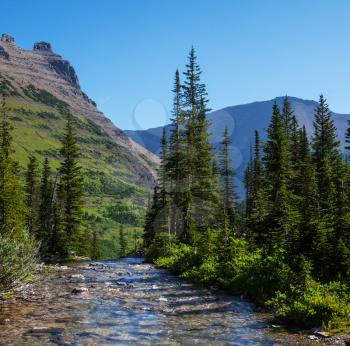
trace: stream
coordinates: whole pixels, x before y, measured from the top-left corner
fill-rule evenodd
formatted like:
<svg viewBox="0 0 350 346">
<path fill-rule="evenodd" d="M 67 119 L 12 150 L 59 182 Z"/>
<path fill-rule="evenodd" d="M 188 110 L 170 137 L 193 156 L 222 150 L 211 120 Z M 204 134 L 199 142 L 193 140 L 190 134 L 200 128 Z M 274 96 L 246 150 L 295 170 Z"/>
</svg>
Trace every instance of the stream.
<svg viewBox="0 0 350 346">
<path fill-rule="evenodd" d="M 41 281 L 26 285 L 26 295 L 11 301 L 0 303 L 0 345 L 162 345 L 309 345 L 313 343 L 304 335 L 288 332 L 277 326 L 272 327 L 269 314 L 258 312 L 251 303 L 221 292 L 214 292 L 196 286 L 152 265 L 143 263 L 142 259 L 128 258 L 122 260 L 72 264 L 65 266 L 54 266 L 43 282 Z"/>
</svg>

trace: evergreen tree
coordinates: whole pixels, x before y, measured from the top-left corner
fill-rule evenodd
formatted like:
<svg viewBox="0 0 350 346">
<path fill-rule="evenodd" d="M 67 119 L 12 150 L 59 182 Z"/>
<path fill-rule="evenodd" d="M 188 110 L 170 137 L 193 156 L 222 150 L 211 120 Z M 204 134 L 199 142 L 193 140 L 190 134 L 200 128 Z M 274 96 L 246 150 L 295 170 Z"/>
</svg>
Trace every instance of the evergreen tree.
<svg viewBox="0 0 350 346">
<path fill-rule="evenodd" d="M 220 226 L 221 230 L 219 240 L 220 241 L 219 250 L 221 256 L 223 260 L 227 261 L 230 253 L 230 245 L 231 237 L 234 235 L 237 224 L 237 216 L 236 206 L 238 197 L 235 190 L 234 179 L 234 170 L 232 165 L 231 152 L 230 146 L 232 142 L 230 140 L 227 127 L 225 127 L 221 144 L 219 159 L 220 159 L 219 168 L 221 187 L 220 191 L 222 203 L 220 210 L 222 223 Z"/>
<path fill-rule="evenodd" d="M 124 228 L 122 224 L 119 229 L 119 243 L 120 253 L 120 257 L 125 257 L 127 254 L 128 248 L 127 250 L 127 245 L 125 237 Z"/>
<path fill-rule="evenodd" d="M 40 226 L 39 221 L 40 196 L 39 191 L 38 163 L 35 157 L 31 155 L 29 158 L 29 162 L 27 167 L 26 176 L 26 188 L 27 198 L 26 205 L 27 203 L 28 213 L 26 223 L 28 230 L 32 234 L 40 241 L 42 240 L 39 233 Z"/>
<path fill-rule="evenodd" d="M 175 79 L 173 91 L 174 95 L 173 103 L 172 118 L 169 146 L 169 152 L 166 169 L 170 182 L 171 214 L 171 231 L 178 235 L 182 229 L 181 209 L 183 200 L 184 175 L 185 149 L 184 137 L 185 133 L 184 129 L 185 125 L 185 119 L 182 107 L 182 87 L 180 81 L 180 75 L 178 69 L 175 74 Z"/>
<path fill-rule="evenodd" d="M 321 94 L 318 107 L 315 110 L 314 132 L 313 143 L 313 158 L 316 169 L 316 175 L 320 201 L 321 216 L 329 215 L 329 221 L 332 222 L 330 219 L 334 216 L 336 203 L 335 200 L 335 186 L 334 167 L 339 157 L 339 142 L 337 139 L 336 128 L 331 117 L 331 112 L 323 96 Z"/>
<path fill-rule="evenodd" d="M 156 218 L 158 214 L 158 205 L 159 199 L 158 186 L 155 186 L 154 189 L 153 193 L 152 200 L 149 200 L 146 214 L 144 227 L 143 234 L 143 244 L 146 249 L 150 246 L 156 235 Z"/>
<path fill-rule="evenodd" d="M 168 155 L 168 144 L 166 136 L 165 127 L 163 127 L 163 131 L 162 135 L 161 144 L 162 149 L 161 152 L 161 161 L 159 171 L 159 179 L 158 183 L 159 191 L 159 200 L 157 204 L 158 206 L 158 214 L 157 227 L 159 232 L 165 232 L 170 233 L 170 205 L 168 197 L 169 183 L 167 171 Z"/>
<path fill-rule="evenodd" d="M 44 161 L 41 177 L 40 188 L 40 208 L 39 212 L 40 228 L 40 235 L 39 237 L 41 241 L 41 253 L 44 253 L 48 251 L 48 246 L 51 240 L 52 235 L 54 218 L 53 219 L 54 186 L 51 177 L 51 172 L 49 162 L 46 157 Z"/>
<path fill-rule="evenodd" d="M 288 97 L 286 96 L 283 101 L 282 116 L 282 120 L 288 141 L 290 154 L 290 159 L 293 166 L 296 164 L 297 158 L 298 131 L 298 123 L 293 111 Z"/>
<path fill-rule="evenodd" d="M 266 241 L 266 221 L 268 210 L 268 205 L 266 198 L 263 169 L 261 157 L 261 148 L 260 137 L 258 131 L 255 131 L 254 155 L 250 154 L 251 159 L 248 165 L 249 172 L 247 173 L 249 178 L 249 199 L 250 211 L 246 215 L 246 221 L 247 235 L 252 245 L 261 247 Z"/>
<path fill-rule="evenodd" d="M 79 159 L 80 153 L 78 148 L 73 116 L 69 113 L 67 116 L 67 121 L 64 138 L 62 144 L 61 154 L 63 158 L 59 171 L 60 176 L 58 190 L 58 194 L 60 205 L 62 212 L 62 226 L 65 234 L 66 242 L 62 247 L 66 253 L 79 249 L 81 237 L 82 207 L 83 205 L 83 181 Z"/>
<path fill-rule="evenodd" d="M 299 249 L 301 253 L 308 257 L 311 255 L 312 249 L 312 244 L 315 237 L 318 225 L 319 211 L 319 206 L 316 179 L 314 166 L 312 160 L 309 141 L 307 135 L 305 125 L 299 132 L 299 139 L 297 148 L 298 150 L 298 159 L 296 167 L 295 190 L 299 198 L 298 206 L 301 217 L 301 222 L 300 226 L 301 230 Z"/>
<path fill-rule="evenodd" d="M 245 216 L 246 220 L 249 220 L 251 216 L 253 211 L 254 197 L 254 169 L 253 160 L 252 145 L 250 144 L 249 156 L 249 160 L 244 176 L 244 180 L 246 192 L 245 207 Z"/>
<path fill-rule="evenodd" d="M 221 143 L 220 162 L 220 177 L 222 188 L 221 192 L 222 192 L 223 205 L 221 210 L 223 214 L 223 221 L 224 229 L 233 229 L 236 217 L 236 205 L 238 197 L 235 190 L 234 178 L 235 174 L 232 164 L 231 154 L 231 150 L 230 146 L 232 142 L 229 137 L 228 130 L 226 126 L 223 135 L 223 139 Z"/>
<path fill-rule="evenodd" d="M 195 212 L 193 190 L 193 185 L 195 180 L 196 164 L 196 156 L 200 156 L 196 151 L 196 142 L 198 115 L 201 108 L 202 99 L 206 100 L 206 94 L 205 85 L 200 82 L 201 71 L 197 61 L 194 48 L 192 48 L 189 55 L 188 62 L 186 66 L 185 79 L 182 96 L 184 112 L 185 134 L 185 145 L 186 149 L 185 156 L 186 159 L 183 166 L 184 172 L 183 200 L 182 211 L 184 218 L 184 226 L 182 238 L 185 242 L 190 242 L 193 238 L 194 233 L 196 226 L 195 217 L 196 213 Z"/>
<path fill-rule="evenodd" d="M 270 211 L 266 226 L 268 234 L 266 240 L 269 248 L 282 245 L 286 246 L 292 236 L 292 232 L 296 232 L 297 216 L 293 207 L 293 195 L 289 188 L 290 184 L 291 169 L 289 143 L 283 124 L 281 115 L 276 102 L 273 107 L 273 113 L 271 121 L 267 131 L 268 135 L 268 139 L 265 145 L 264 152 L 264 157 L 266 173 L 267 189 Z"/>
<path fill-rule="evenodd" d="M 21 239 L 24 235 L 25 221 L 27 213 L 27 209 L 25 203 L 25 193 L 23 185 L 20 180 L 18 172 L 18 164 L 13 160 L 12 155 L 13 151 L 12 146 L 12 138 L 11 133 L 12 127 L 9 121 L 8 116 L 9 109 L 6 105 L 4 96 L 0 108 L 0 191 L 0 232 L 2 236 L 11 237 L 17 239 Z"/>
<path fill-rule="evenodd" d="M 183 87 L 183 100 L 186 125 L 185 139 L 186 149 L 186 160 L 184 166 L 185 179 L 184 194 L 184 206 L 183 211 L 184 219 L 184 234 L 183 239 L 188 242 L 194 240 L 194 236 L 198 238 L 201 243 L 204 238 L 208 238 L 208 233 L 215 222 L 215 218 L 218 204 L 218 196 L 215 194 L 217 182 L 212 175 L 212 163 L 213 157 L 212 148 L 209 142 L 209 135 L 208 130 L 209 124 L 206 117 L 208 100 L 205 86 L 200 80 L 201 71 L 197 61 L 194 49 L 192 48 L 189 55 L 189 61 L 186 66 L 187 70 L 184 74 L 186 78 Z M 208 241 L 201 245 L 208 246 Z"/>
</svg>

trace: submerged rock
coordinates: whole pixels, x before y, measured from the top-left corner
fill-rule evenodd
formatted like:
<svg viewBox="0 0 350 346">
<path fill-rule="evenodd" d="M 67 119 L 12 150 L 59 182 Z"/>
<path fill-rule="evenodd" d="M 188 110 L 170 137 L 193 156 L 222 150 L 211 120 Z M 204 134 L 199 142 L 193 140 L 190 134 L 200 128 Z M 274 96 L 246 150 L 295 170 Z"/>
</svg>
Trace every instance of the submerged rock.
<svg viewBox="0 0 350 346">
<path fill-rule="evenodd" d="M 33 327 L 29 332 L 29 333 L 34 334 L 53 334 L 58 335 L 56 334 L 61 334 L 63 333 L 65 329 L 63 328 L 45 327 Z"/>
<path fill-rule="evenodd" d="M 74 289 L 73 287 L 72 293 L 75 294 L 79 294 L 88 292 L 88 288 L 84 287 L 75 287 Z"/>
<path fill-rule="evenodd" d="M 81 274 L 73 274 L 71 277 L 71 278 L 85 280 L 85 277 Z"/>
<path fill-rule="evenodd" d="M 322 338 L 329 338 L 330 336 L 330 334 L 326 332 L 318 331 L 316 333 L 315 331 L 315 336 Z"/>
</svg>

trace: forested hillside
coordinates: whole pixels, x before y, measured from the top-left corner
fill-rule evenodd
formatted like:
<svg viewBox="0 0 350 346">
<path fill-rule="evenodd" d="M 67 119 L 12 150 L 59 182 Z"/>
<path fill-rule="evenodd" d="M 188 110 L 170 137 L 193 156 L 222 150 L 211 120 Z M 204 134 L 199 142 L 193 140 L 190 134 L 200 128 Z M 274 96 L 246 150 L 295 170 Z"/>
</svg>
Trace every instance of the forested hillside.
<svg viewBox="0 0 350 346">
<path fill-rule="evenodd" d="M 161 165 L 152 204 L 148 211 L 144 233 L 144 241 L 147 257 L 159 265 L 170 269 L 187 279 L 206 285 L 218 285 L 238 294 L 252 298 L 258 304 L 274 308 L 276 317 L 289 324 L 305 327 L 323 326 L 335 330 L 349 329 L 350 313 L 349 287 L 350 281 L 350 165 L 342 150 L 330 109 L 322 94 L 314 110 L 313 128 L 311 141 L 304 125 L 299 124 L 296 112 L 286 96 L 280 108 L 274 101 L 268 126 L 264 135 L 255 130 L 245 173 L 245 201 L 239 201 L 234 180 L 235 172 L 231 152 L 231 140 L 227 127 L 223 132 L 219 148 L 215 151 L 210 142 L 208 113 L 208 99 L 205 85 L 201 82 L 201 71 L 193 48 L 190 53 L 182 81 L 178 70 L 175 76 L 173 110 L 169 141 L 164 128 L 161 143 Z M 346 130 L 346 142 L 350 143 L 350 130 Z"/>
</svg>

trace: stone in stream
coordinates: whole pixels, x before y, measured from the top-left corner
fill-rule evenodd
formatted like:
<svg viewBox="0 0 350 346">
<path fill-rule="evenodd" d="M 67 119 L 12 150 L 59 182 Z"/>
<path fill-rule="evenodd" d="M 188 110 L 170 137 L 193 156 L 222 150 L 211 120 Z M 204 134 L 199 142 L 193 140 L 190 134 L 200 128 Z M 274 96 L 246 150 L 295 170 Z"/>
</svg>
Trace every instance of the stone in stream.
<svg viewBox="0 0 350 346">
<path fill-rule="evenodd" d="M 85 280 L 85 277 L 81 274 L 75 274 L 71 275 L 71 278 Z"/>
<path fill-rule="evenodd" d="M 56 335 L 61 334 L 64 332 L 64 328 L 45 327 L 35 327 L 30 330 L 29 331 L 30 334 L 49 334 Z"/>
<path fill-rule="evenodd" d="M 75 287 L 74 289 L 73 287 L 72 293 L 75 294 L 79 294 L 88 292 L 88 288 L 84 287 Z"/>
<path fill-rule="evenodd" d="M 322 338 L 329 338 L 330 336 L 330 334 L 326 332 L 318 331 L 316 333 L 315 331 L 315 336 Z"/>
</svg>

